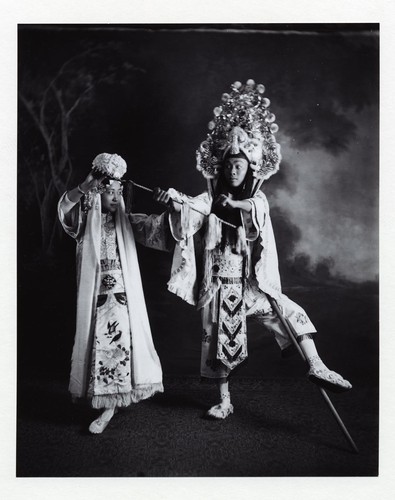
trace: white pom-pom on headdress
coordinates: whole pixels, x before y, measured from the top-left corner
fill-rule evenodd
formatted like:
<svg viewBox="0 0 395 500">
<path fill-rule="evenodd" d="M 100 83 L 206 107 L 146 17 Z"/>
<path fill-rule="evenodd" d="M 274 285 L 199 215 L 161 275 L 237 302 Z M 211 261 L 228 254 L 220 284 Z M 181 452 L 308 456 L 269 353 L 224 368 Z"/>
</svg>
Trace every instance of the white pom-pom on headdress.
<svg viewBox="0 0 395 500">
<path fill-rule="evenodd" d="M 102 153 L 97 155 L 93 161 L 92 164 L 93 169 L 103 174 L 108 176 L 109 178 L 117 180 L 121 179 L 126 172 L 127 168 L 127 164 L 123 158 L 117 154 Z"/>
</svg>

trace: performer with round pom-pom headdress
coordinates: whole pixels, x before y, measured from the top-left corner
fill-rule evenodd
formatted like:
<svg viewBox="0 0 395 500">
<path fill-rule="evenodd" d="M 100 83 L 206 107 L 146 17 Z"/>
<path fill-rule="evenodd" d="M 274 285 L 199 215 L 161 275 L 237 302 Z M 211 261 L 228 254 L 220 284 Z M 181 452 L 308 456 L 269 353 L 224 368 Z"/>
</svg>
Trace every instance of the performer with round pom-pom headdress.
<svg viewBox="0 0 395 500">
<path fill-rule="evenodd" d="M 91 172 L 81 184 L 63 194 L 58 205 L 58 215 L 64 230 L 77 242 L 77 310 L 76 331 L 72 357 L 69 391 L 74 399 L 87 398 L 93 408 L 102 409 L 101 415 L 90 424 L 89 431 L 97 435 L 104 430 L 119 407 L 125 407 L 163 391 L 161 365 L 154 346 L 146 309 L 132 227 L 124 206 L 122 178 L 126 171 L 126 162 L 117 154 L 101 153 L 94 159 Z"/>
</svg>

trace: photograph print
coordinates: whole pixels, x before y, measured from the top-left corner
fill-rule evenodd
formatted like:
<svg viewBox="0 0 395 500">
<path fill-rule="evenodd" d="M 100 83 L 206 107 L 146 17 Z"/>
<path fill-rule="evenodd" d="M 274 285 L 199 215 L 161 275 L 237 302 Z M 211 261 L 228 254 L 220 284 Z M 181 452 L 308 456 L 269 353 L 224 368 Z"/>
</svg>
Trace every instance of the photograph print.
<svg viewBox="0 0 395 500">
<path fill-rule="evenodd" d="M 18 24 L 17 331 L 17 404 L 16 477 L 173 477 L 378 476 L 379 390 L 379 24 Z"/>
</svg>

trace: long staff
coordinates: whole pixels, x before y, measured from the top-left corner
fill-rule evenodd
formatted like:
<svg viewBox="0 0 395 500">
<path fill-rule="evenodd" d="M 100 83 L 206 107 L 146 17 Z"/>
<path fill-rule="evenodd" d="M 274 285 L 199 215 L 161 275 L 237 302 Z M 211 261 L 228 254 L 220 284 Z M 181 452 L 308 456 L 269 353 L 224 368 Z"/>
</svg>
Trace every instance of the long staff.
<svg viewBox="0 0 395 500">
<path fill-rule="evenodd" d="M 129 182 L 135 186 L 141 189 L 151 193 L 155 193 L 153 189 L 137 183 L 133 181 L 129 180 L 126 182 Z M 192 205 L 189 205 L 189 208 L 206 217 L 210 214 L 201 211 Z M 237 226 L 216 216 L 222 223 L 235 229 L 237 229 Z M 183 205 L 186 203 L 182 200 L 174 200 L 172 201 L 181 205 Z"/>
<path fill-rule="evenodd" d="M 349 433 L 337 411 L 326 392 L 323 388 L 318 386 L 322 396 L 329 407 L 335 419 L 355 452 L 360 453 L 354 441 Z M 296 339 L 296 334 L 293 330 L 292 326 L 286 321 L 274 299 L 268 295 L 268 298 L 272 306 L 297 350 L 304 361 L 306 362 L 306 358 Z M 133 181 L 129 180 L 133 185 L 148 192 L 153 193 L 154 190 L 145 186 L 138 184 Z M 207 217 L 207 214 L 190 205 L 190 209 L 191 209 Z M 231 227 L 236 228 L 236 226 L 219 218 L 221 222 Z M 185 201 L 172 200 L 182 205 Z"/>
<path fill-rule="evenodd" d="M 272 307 L 275 311 L 282 324 L 286 330 L 289 336 L 300 355 L 306 363 L 306 358 L 296 339 L 296 334 L 293 330 L 292 326 L 286 320 L 280 310 L 275 300 L 271 296 L 267 295 Z M 355 452 L 360 453 L 355 443 L 335 408 L 329 397 L 326 392 L 322 387 L 318 386 L 319 389 L 325 401 L 329 407 L 333 415 L 345 436 Z"/>
</svg>

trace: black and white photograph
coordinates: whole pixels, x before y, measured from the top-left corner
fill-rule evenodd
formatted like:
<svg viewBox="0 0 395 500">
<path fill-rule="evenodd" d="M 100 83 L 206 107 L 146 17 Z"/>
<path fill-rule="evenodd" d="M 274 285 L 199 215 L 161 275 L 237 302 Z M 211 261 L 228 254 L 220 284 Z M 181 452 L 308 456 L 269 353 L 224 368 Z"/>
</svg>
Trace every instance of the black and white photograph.
<svg viewBox="0 0 395 500">
<path fill-rule="evenodd" d="M 380 183 L 382 179 L 380 142 L 383 138 L 381 77 L 382 24 L 378 18 L 314 22 L 272 22 L 269 16 L 250 16 L 249 22 L 201 21 L 190 16 L 185 22 L 145 15 L 143 22 L 130 16 L 115 22 L 56 17 L 51 21 L 25 22 L 23 17 L 14 25 L 15 65 L 15 308 L 15 361 L 14 430 L 9 436 L 15 450 L 10 469 L 19 485 L 48 483 L 56 495 L 55 479 L 61 479 L 66 488 L 92 484 L 99 495 L 99 480 L 114 485 L 145 485 L 153 498 L 178 498 L 175 488 L 185 487 L 180 498 L 203 486 L 205 498 L 264 498 L 266 492 L 281 499 L 282 485 L 306 484 L 307 499 L 321 493 L 317 481 L 326 481 L 336 498 L 363 498 L 362 483 L 382 478 L 383 429 L 387 430 L 388 402 L 383 397 L 383 366 L 392 355 L 381 347 L 390 331 L 383 330 Z M 357 481 L 356 495 L 347 492 L 348 480 Z M 133 498 L 144 497 L 137 487 Z"/>
<path fill-rule="evenodd" d="M 378 472 L 378 64 L 379 28 L 378 24 L 231 25 L 18 25 L 18 311 L 18 387 L 17 476 L 83 476 L 169 477 L 174 476 L 376 476 Z"/>
</svg>

